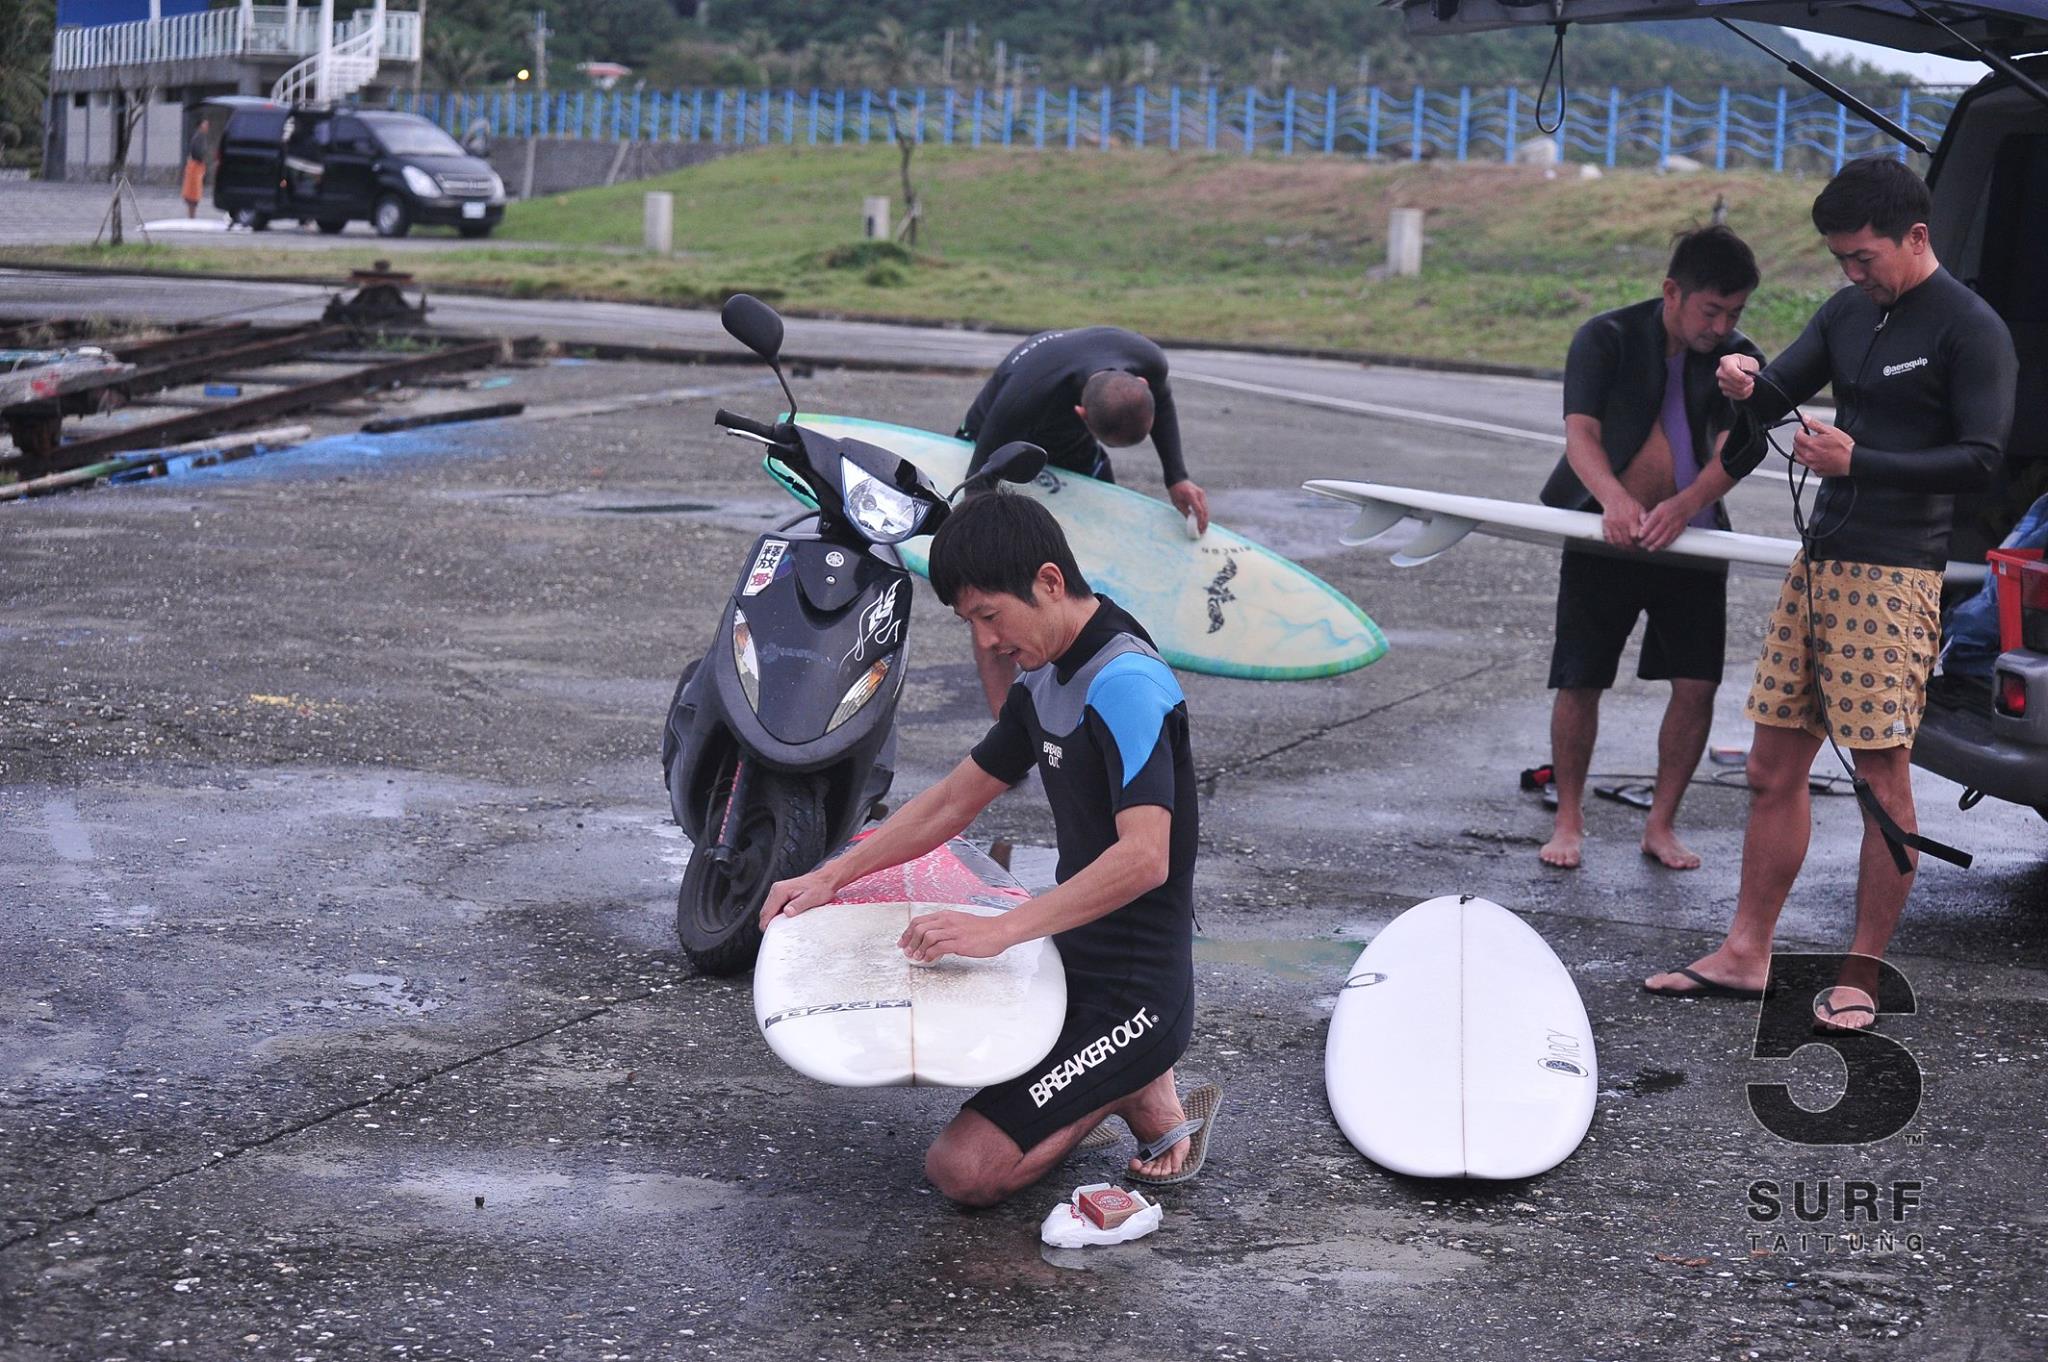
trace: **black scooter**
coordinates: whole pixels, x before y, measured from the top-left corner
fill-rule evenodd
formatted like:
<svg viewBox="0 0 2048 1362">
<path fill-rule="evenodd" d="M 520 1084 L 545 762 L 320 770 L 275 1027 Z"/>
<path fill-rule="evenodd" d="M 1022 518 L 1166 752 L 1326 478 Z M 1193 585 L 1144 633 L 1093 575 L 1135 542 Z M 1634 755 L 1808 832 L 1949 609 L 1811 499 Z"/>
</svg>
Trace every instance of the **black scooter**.
<svg viewBox="0 0 2048 1362">
<path fill-rule="evenodd" d="M 667 715 L 661 760 L 673 814 L 695 845 L 678 897 L 677 930 L 682 950 L 701 973 L 731 974 L 751 966 L 762 939 L 756 918 L 771 884 L 814 868 L 876 809 L 893 779 L 894 717 L 902 686 L 911 600 L 910 576 L 894 546 L 916 535 L 934 533 L 951 504 L 914 465 L 870 444 L 824 437 L 795 424 L 796 405 L 777 363 L 784 324 L 770 307 L 743 293 L 728 300 L 720 317 L 726 331 L 771 365 L 789 401 L 791 418 L 771 425 L 721 410 L 714 420 L 732 434 L 759 442 L 817 507 L 756 540 L 707 654 L 684 672 Z M 1035 479 L 1046 457 L 1038 447 L 1019 443 L 1000 450 L 970 482 Z"/>
</svg>

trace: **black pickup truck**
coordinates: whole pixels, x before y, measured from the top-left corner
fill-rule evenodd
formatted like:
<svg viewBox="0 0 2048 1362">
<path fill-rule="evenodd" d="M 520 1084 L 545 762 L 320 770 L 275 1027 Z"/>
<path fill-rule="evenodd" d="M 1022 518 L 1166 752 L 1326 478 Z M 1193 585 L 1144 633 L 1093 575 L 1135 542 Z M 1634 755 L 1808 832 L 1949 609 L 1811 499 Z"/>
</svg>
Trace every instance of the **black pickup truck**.
<svg viewBox="0 0 2048 1362">
<path fill-rule="evenodd" d="M 1958 497 L 1951 559 L 1980 562 L 2048 485 L 2048 254 L 2031 230 L 2048 219 L 2048 58 L 2024 60 L 2022 54 L 2048 49 L 2048 6 L 2037 0 L 1944 0 L 1928 5 L 1879 1 L 1815 4 L 1798 0 L 1386 0 L 1416 36 L 1621 21 L 1725 19 L 1811 30 L 1904 50 L 1989 62 L 1995 70 L 1964 95 L 1948 123 L 1926 173 L 1935 206 L 1930 229 L 1943 266 L 1989 301 L 2008 325 L 2019 357 L 2018 401 L 2000 484 L 1985 494 Z M 2021 646 L 1998 657 L 1992 687 L 1936 684 L 1913 750 L 1913 762 L 1964 787 L 1966 808 L 1984 796 L 2031 807 L 2048 819 L 2048 648 Z M 2032 638 L 2048 644 L 2048 600 L 2029 607 Z"/>
</svg>

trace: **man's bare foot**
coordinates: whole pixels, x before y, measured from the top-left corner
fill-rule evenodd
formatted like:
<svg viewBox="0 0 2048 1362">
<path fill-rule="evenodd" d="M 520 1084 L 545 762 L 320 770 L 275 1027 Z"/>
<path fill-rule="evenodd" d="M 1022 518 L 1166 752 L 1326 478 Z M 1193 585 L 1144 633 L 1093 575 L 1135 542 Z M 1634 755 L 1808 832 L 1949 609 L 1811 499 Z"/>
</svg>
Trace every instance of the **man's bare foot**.
<svg viewBox="0 0 2048 1362">
<path fill-rule="evenodd" d="M 1666 830 L 1646 831 L 1641 844 L 1642 853 L 1647 857 L 1655 859 L 1667 869 L 1684 871 L 1698 869 L 1703 859 L 1680 842 L 1674 832 Z"/>
<path fill-rule="evenodd" d="M 1113 1109 L 1123 1118 L 1140 1144 L 1144 1145 L 1158 1139 L 1187 1119 L 1178 1094 L 1173 1069 L 1166 1072 Z M 1128 1166 L 1130 1172 L 1152 1178 L 1170 1177 L 1181 1169 L 1189 1152 L 1189 1140 L 1184 1138 L 1154 1160 L 1130 1159 Z"/>
<path fill-rule="evenodd" d="M 1539 857 L 1544 864 L 1557 868 L 1573 869 L 1579 867 L 1582 859 L 1583 831 L 1569 831 L 1559 828 L 1554 833 L 1553 838 L 1540 848 Z"/>
<path fill-rule="evenodd" d="M 1734 956 L 1725 947 L 1693 962 L 1687 969 L 1709 982 L 1703 985 L 1698 980 L 1674 970 L 1651 976 L 1644 981 L 1643 987 L 1650 992 L 1673 997 L 1712 996 L 1717 988 L 1727 994 L 1760 994 L 1768 978 L 1769 957 L 1751 961 Z"/>
</svg>

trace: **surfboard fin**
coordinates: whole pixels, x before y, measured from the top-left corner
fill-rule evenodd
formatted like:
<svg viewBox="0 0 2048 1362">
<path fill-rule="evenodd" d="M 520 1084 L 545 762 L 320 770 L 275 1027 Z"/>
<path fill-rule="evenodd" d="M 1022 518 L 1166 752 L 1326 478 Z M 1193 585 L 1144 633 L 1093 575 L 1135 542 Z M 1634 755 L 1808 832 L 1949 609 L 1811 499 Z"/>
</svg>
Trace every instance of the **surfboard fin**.
<svg viewBox="0 0 2048 1362">
<path fill-rule="evenodd" d="M 1407 517 L 1409 513 L 1405 508 L 1387 502 L 1365 501 L 1360 503 L 1357 515 L 1352 523 L 1339 537 L 1341 543 L 1347 546 L 1363 545 L 1378 537 Z"/>
<path fill-rule="evenodd" d="M 1476 529 L 1478 522 L 1467 518 L 1438 513 L 1429 516 L 1420 534 L 1392 557 L 1391 562 L 1397 567 L 1411 567 L 1425 563 L 1452 547 Z"/>
</svg>

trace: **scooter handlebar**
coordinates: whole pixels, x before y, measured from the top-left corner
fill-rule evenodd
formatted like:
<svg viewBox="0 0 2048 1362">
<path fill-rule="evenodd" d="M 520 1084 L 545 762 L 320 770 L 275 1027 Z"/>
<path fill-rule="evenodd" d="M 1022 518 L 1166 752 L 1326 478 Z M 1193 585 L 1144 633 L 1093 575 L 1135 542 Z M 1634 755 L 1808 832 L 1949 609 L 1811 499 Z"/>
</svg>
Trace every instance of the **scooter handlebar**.
<svg viewBox="0 0 2048 1362">
<path fill-rule="evenodd" d="M 715 415 L 714 421 L 718 426 L 756 436 L 765 440 L 775 441 L 779 438 L 776 426 L 754 420 L 721 408 Z"/>
</svg>

